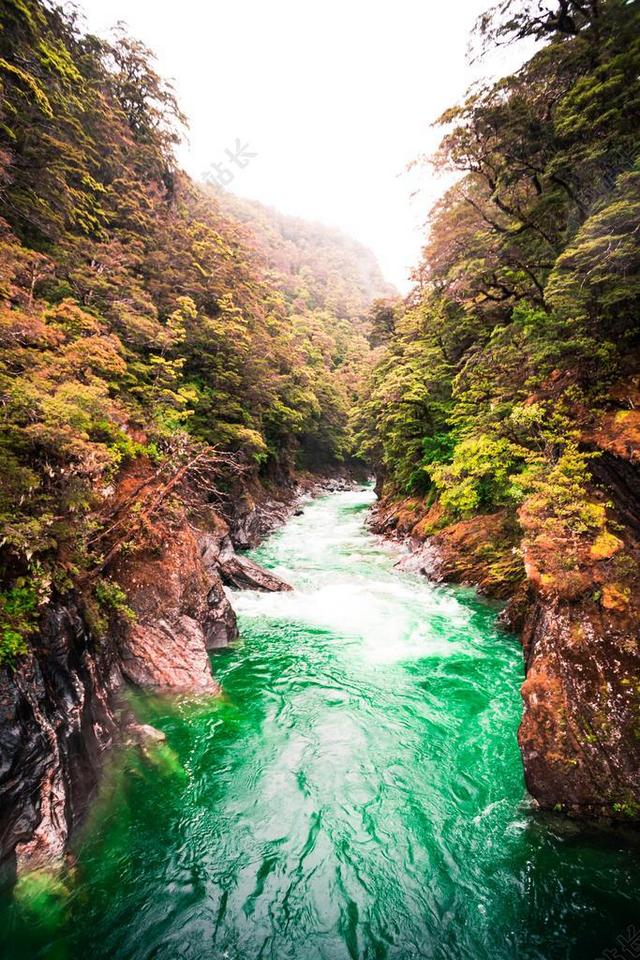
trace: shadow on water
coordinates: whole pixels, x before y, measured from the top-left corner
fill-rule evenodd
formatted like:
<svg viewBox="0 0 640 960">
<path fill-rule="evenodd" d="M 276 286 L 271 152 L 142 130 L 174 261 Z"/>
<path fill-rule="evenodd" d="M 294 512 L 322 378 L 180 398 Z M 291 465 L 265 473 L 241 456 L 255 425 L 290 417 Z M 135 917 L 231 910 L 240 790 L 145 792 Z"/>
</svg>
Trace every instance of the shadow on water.
<svg viewBox="0 0 640 960">
<path fill-rule="evenodd" d="M 253 553 L 259 562 L 284 572 L 296 588 L 292 594 L 234 594 L 242 640 L 214 656 L 214 670 L 224 687 L 224 697 L 199 701 L 138 696 L 134 706 L 141 719 L 165 731 L 167 742 L 146 752 L 126 751 L 113 758 L 100 798 L 75 846 L 76 866 L 63 875 L 39 874 L 24 878 L 14 895 L 0 904 L 4 957 L 64 960 L 207 960 L 211 958 L 325 960 L 427 957 L 436 960 L 594 960 L 640 917 L 639 837 L 630 831 L 587 828 L 535 813 L 525 794 L 516 737 L 520 713 L 521 653 L 515 640 L 496 629 L 496 610 L 468 591 L 433 586 L 394 567 L 398 554 L 366 532 L 363 517 L 374 495 L 365 490 L 320 498 Z"/>
</svg>

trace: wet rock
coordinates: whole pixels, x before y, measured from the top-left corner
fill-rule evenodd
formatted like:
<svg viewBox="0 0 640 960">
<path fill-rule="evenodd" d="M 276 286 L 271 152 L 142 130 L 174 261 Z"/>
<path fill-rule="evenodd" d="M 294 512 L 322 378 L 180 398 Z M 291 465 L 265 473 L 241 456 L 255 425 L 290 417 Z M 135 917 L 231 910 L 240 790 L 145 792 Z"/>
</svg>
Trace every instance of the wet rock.
<svg viewBox="0 0 640 960">
<path fill-rule="evenodd" d="M 76 605 L 70 600 L 50 606 L 43 615 L 39 637 L 30 654 L 19 662 L 15 670 L 0 670 L 0 862 L 5 879 L 10 879 L 19 870 L 30 870 L 60 859 L 70 836 L 84 816 L 99 780 L 104 753 L 117 738 L 119 703 L 117 695 L 121 677 L 112 643 L 96 643 L 91 639 Z"/>
<path fill-rule="evenodd" d="M 211 650 L 223 648 L 238 637 L 237 618 L 224 589 L 222 578 L 218 575 L 212 578 L 212 583 L 207 599 L 210 615 L 208 628 L 206 633 L 205 640 L 207 650 Z"/>
<path fill-rule="evenodd" d="M 133 625 L 121 647 L 122 670 L 125 676 L 134 685 L 159 691 L 193 693 L 216 693 L 219 688 L 213 678 L 202 631 L 198 623 L 190 618 L 183 616 L 171 622 L 161 620 L 156 624 Z"/>
<path fill-rule="evenodd" d="M 583 817 L 606 817 L 625 820 L 640 820 L 640 741 L 638 737 L 640 657 L 633 618 L 605 609 L 591 598 L 578 603 L 559 599 L 538 601 L 531 609 L 522 634 L 528 672 L 522 690 L 524 709 L 519 734 L 527 787 L 540 806 Z"/>
<path fill-rule="evenodd" d="M 231 536 L 234 547 L 241 550 L 253 548 L 259 544 L 267 534 L 284 524 L 296 508 L 300 492 L 295 486 L 285 490 L 279 490 L 277 498 L 259 487 L 252 492 L 247 491 L 234 501 L 230 518 Z"/>
<path fill-rule="evenodd" d="M 527 617 L 531 609 L 533 601 L 533 596 L 529 584 L 525 581 L 518 587 L 513 595 L 509 599 L 499 615 L 498 620 L 500 626 L 512 633 L 520 635 L 524 628 Z"/>
<path fill-rule="evenodd" d="M 217 513 L 210 511 L 205 530 L 199 527 L 194 530 L 198 545 L 202 565 L 210 580 L 208 603 L 211 614 L 206 642 L 208 650 L 222 648 L 238 636 L 236 616 L 224 589 L 221 571 L 223 565 L 236 555 L 231 539 L 228 525 Z"/>
<path fill-rule="evenodd" d="M 233 556 L 220 565 L 220 572 L 223 582 L 227 585 L 239 589 L 247 589 L 268 592 L 278 592 L 291 591 L 292 587 L 282 579 L 271 572 L 266 570 L 246 557 L 238 556 Z"/>
</svg>

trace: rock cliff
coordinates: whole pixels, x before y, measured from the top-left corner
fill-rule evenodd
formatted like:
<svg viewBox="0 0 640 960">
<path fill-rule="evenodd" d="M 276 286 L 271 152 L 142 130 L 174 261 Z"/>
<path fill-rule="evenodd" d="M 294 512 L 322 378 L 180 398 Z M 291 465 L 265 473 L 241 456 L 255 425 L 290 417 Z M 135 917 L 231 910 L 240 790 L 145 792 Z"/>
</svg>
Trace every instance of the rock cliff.
<svg viewBox="0 0 640 960">
<path fill-rule="evenodd" d="M 50 607 L 43 615 L 37 640 L 27 657 L 22 659 L 14 672 L 2 670 L 0 681 L 0 866 L 11 875 L 17 869 L 41 866 L 62 856 L 71 831 L 81 820 L 97 784 L 104 752 L 117 739 L 120 723 L 118 692 L 122 682 L 116 647 L 112 644 L 96 643 L 77 604 L 69 600 Z"/>
<path fill-rule="evenodd" d="M 0 673 L 0 868 L 7 880 L 20 871 L 55 863 L 64 855 L 70 836 L 82 820 L 98 784 L 105 752 L 122 738 L 137 740 L 139 731 L 121 696 L 128 685 L 170 693 L 215 694 L 218 690 L 207 652 L 226 645 L 238 636 L 236 619 L 223 584 L 238 588 L 286 591 L 290 586 L 235 551 L 235 545 L 256 544 L 265 533 L 284 521 L 314 484 L 309 480 L 300 486 L 292 484 L 277 490 L 277 498 L 255 484 L 251 494 L 244 489 L 225 506 L 226 518 L 205 499 L 175 499 L 161 517 L 148 524 L 133 548 L 114 550 L 111 541 L 104 548 L 113 555 L 107 573 L 126 595 L 126 610 L 113 610 L 105 625 L 83 598 L 82 585 L 44 610 L 37 637 L 15 670 L 4 668 Z M 140 513 L 140 490 L 154 491 L 153 469 L 143 459 L 123 474 L 107 505 L 114 530 L 121 529 L 125 510 Z"/>
</svg>

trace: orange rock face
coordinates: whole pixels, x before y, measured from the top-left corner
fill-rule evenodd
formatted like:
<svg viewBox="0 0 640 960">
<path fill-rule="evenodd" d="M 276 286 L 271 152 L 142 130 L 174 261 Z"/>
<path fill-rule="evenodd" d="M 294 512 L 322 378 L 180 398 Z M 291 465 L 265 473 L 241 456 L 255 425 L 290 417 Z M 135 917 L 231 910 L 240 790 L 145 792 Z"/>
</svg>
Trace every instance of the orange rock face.
<svg viewBox="0 0 640 960">
<path fill-rule="evenodd" d="M 608 412 L 584 433 L 585 442 L 600 454 L 593 460 L 593 502 L 600 505 L 602 524 L 599 529 L 570 532 L 546 520 L 525 504 L 519 515 L 524 532 L 523 551 L 532 597 L 523 632 L 527 677 L 522 689 L 524 708 L 519 737 L 528 789 L 543 807 L 559 809 L 578 816 L 602 816 L 631 820 L 640 820 L 640 460 L 638 448 L 640 414 L 633 410 Z"/>
<path fill-rule="evenodd" d="M 584 599 L 578 603 L 560 599 L 534 603 L 522 634 L 528 672 L 522 690 L 524 708 L 519 738 L 528 790 L 542 806 L 578 816 L 603 816 L 621 819 L 637 819 L 640 809 L 640 661 L 636 628 L 628 612 L 609 611 L 596 601 Z"/>
<path fill-rule="evenodd" d="M 475 517 L 443 526 L 443 511 L 438 503 L 426 508 L 416 500 L 407 500 L 397 504 L 383 501 L 376 511 L 371 527 L 374 532 L 407 540 L 413 545 L 415 553 L 411 566 L 419 570 L 436 582 L 452 582 L 476 586 L 484 595 L 501 599 L 513 598 L 524 582 L 525 573 L 520 546 L 522 533 L 517 523 L 504 511 Z"/>
<path fill-rule="evenodd" d="M 118 564 L 117 575 L 119 582 L 126 586 L 129 604 L 136 614 L 136 621 L 124 631 L 120 641 L 122 669 L 126 678 L 136 685 L 156 689 L 198 693 L 215 692 L 218 688 L 212 676 L 207 650 L 219 637 L 220 618 L 216 600 L 218 596 L 219 578 L 202 564 L 198 542 L 192 530 L 187 525 L 173 533 L 172 539 L 162 546 L 156 556 L 143 553 L 132 559 L 126 559 Z M 231 614 L 228 639 L 235 637 L 235 620 Z"/>
</svg>

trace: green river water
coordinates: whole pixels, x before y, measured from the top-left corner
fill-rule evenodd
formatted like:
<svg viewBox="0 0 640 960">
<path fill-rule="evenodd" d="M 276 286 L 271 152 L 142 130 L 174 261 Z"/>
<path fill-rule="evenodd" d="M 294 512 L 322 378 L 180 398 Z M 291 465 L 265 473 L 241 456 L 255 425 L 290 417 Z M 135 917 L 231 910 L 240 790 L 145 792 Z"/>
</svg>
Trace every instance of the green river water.
<svg viewBox="0 0 640 960">
<path fill-rule="evenodd" d="M 251 555 L 295 584 L 293 594 L 234 593 L 242 637 L 237 645 L 214 656 L 213 668 L 225 696 L 204 702 L 140 697 L 135 704 L 140 717 L 165 731 L 168 740 L 145 758 L 133 749 L 113 760 L 102 793 L 76 847 L 77 868 L 61 881 L 38 874 L 24 878 L 0 906 L 2 957 L 76 960 L 382 960 L 386 958 L 593 960 L 602 955 L 628 960 L 640 956 L 640 945 L 626 942 L 640 930 L 640 862 L 637 835 L 629 831 L 580 828 L 561 819 L 536 814 L 526 796 L 516 738 L 521 706 L 522 657 L 517 641 L 496 629 L 496 610 L 467 591 L 437 587 L 394 567 L 399 554 L 367 533 L 364 523 L 373 492 L 365 489 L 318 498 Z"/>
</svg>

